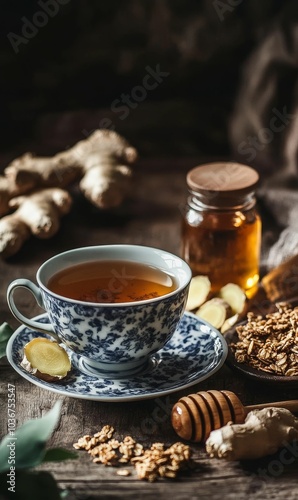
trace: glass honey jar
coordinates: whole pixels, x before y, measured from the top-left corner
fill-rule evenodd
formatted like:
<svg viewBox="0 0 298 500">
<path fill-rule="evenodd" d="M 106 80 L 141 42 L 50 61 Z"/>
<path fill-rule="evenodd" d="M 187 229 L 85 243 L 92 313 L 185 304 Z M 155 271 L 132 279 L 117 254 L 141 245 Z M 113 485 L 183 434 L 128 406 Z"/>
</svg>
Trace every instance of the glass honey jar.
<svg viewBox="0 0 298 500">
<path fill-rule="evenodd" d="M 182 256 L 190 266 L 194 275 L 206 275 L 210 280 L 213 292 L 218 292 L 220 288 L 228 283 L 237 283 L 250 298 L 257 289 L 259 278 L 259 267 L 261 240 L 261 220 L 256 207 L 255 189 L 259 179 L 258 173 L 250 167 L 238 163 L 228 162 L 215 162 L 196 167 L 189 171 L 186 178 L 189 191 L 188 201 L 183 214 L 182 231 Z"/>
</svg>

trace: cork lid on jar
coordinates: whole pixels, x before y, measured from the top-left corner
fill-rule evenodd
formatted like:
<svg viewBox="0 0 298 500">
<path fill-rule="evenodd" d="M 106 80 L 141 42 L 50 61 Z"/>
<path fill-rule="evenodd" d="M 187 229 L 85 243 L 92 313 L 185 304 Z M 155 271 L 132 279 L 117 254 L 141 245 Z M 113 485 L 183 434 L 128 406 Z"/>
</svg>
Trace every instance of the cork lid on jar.
<svg viewBox="0 0 298 500">
<path fill-rule="evenodd" d="M 208 200 L 213 199 L 216 204 L 233 204 L 250 193 L 253 193 L 259 181 L 259 174 L 252 168 L 242 164 L 233 162 L 214 162 L 195 167 L 189 171 L 186 178 L 187 185 L 193 192 Z"/>
</svg>

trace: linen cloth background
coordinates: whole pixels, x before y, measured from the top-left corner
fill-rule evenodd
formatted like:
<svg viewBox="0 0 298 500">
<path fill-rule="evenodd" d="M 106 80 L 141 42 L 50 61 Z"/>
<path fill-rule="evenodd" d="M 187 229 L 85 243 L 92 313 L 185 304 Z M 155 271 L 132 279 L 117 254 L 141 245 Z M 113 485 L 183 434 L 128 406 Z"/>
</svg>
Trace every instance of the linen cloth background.
<svg viewBox="0 0 298 500">
<path fill-rule="evenodd" d="M 258 192 L 259 203 L 263 209 L 271 218 L 270 222 L 271 230 L 266 232 L 267 215 L 264 216 L 264 227 L 262 261 L 263 273 L 294 255 L 298 254 L 298 5 L 286 5 L 281 17 L 275 20 L 244 66 L 241 84 L 230 123 L 230 138 L 233 150 L 233 156 L 243 163 L 247 163 L 257 168 L 261 175 L 261 183 Z"/>
</svg>

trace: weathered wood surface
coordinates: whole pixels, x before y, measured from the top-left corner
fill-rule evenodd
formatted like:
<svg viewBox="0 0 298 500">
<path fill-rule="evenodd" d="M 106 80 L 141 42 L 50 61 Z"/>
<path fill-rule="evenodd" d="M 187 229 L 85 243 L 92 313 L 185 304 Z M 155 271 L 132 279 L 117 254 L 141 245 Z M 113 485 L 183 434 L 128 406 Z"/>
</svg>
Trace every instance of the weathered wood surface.
<svg viewBox="0 0 298 500">
<path fill-rule="evenodd" d="M 195 164 L 188 161 L 188 165 L 181 162 L 155 162 L 139 166 L 133 199 L 113 215 L 99 213 L 77 195 L 73 211 L 63 221 L 60 233 L 49 241 L 30 240 L 19 254 L 8 261 L 0 263 L 1 277 L 0 322 L 6 321 L 14 327 L 19 325 L 9 312 L 5 299 L 7 286 L 14 278 L 25 277 L 34 280 L 37 268 L 44 260 L 61 251 L 77 246 L 110 243 L 131 243 L 157 246 L 176 253 L 180 251 L 180 212 L 186 197 L 185 172 Z M 279 454 L 258 461 L 229 463 L 207 457 L 203 445 L 192 445 L 196 467 L 174 480 L 160 480 L 152 484 L 138 480 L 134 472 L 128 477 L 117 476 L 115 468 L 94 464 L 87 453 L 80 451 L 78 460 L 44 465 L 40 468 L 52 472 L 61 487 L 69 489 L 69 500 L 94 498 L 170 498 L 177 500 L 193 500 L 198 498 L 225 499 L 281 499 L 296 500 L 298 496 L 297 467 L 297 450 L 287 454 L 290 463 L 284 465 Z M 63 397 L 39 388 L 22 378 L 3 360 L 0 365 L 1 387 L 1 436 L 7 433 L 7 383 L 15 384 L 17 426 L 29 418 L 38 417 L 49 410 L 57 399 L 63 399 L 61 422 L 48 445 L 72 448 L 72 444 L 82 435 L 95 432 L 108 423 L 116 428 L 116 437 L 121 438 L 129 434 L 145 445 L 159 440 L 169 445 L 179 440 L 171 428 L 170 413 L 172 405 L 183 395 L 205 389 L 229 389 L 237 393 L 244 404 L 249 404 L 297 398 L 297 389 L 262 385 L 241 378 L 226 366 L 207 380 L 188 389 L 164 397 L 132 403 L 103 403 Z M 30 293 L 20 293 L 19 301 L 24 312 L 32 317 L 41 312 Z"/>
</svg>

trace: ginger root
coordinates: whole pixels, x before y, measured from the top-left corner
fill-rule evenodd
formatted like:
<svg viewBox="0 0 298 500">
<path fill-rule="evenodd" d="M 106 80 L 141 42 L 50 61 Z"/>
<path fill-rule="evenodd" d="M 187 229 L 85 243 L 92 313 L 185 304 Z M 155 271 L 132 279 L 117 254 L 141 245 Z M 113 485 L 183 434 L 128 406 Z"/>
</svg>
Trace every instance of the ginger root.
<svg viewBox="0 0 298 500">
<path fill-rule="evenodd" d="M 28 238 L 32 234 L 40 238 L 49 238 L 58 231 L 60 216 L 68 212 L 71 204 L 70 195 L 62 189 L 77 181 L 84 196 L 95 206 L 102 209 L 109 209 L 119 206 L 132 190 L 132 170 L 129 165 L 135 162 L 137 158 L 137 151 L 122 137 L 114 131 L 103 129 L 95 131 L 88 139 L 80 141 L 71 148 L 52 157 L 35 157 L 31 153 L 27 153 L 12 161 L 4 171 L 4 176 L 0 176 L 0 216 L 4 216 L 0 221 L 0 255 L 5 258 L 14 255 Z M 11 210 L 16 210 L 13 214 L 7 215 Z"/>
<path fill-rule="evenodd" d="M 112 130 L 101 129 L 96 131 L 86 139 L 78 142 L 71 148 L 52 157 L 35 157 L 31 153 L 27 153 L 16 159 L 4 169 L 4 174 L 16 191 L 25 192 L 42 187 L 65 187 L 76 181 L 80 180 L 80 187 L 87 199 L 97 207 L 106 209 L 118 206 L 128 194 L 131 186 L 132 171 L 129 165 L 135 162 L 137 158 L 137 151 L 121 136 Z M 6 205 L 4 200 L 1 205 Z"/>
<path fill-rule="evenodd" d="M 57 232 L 60 226 L 60 217 L 69 212 L 72 204 L 72 200 L 70 194 L 66 191 L 59 188 L 48 188 L 17 197 L 10 200 L 9 205 L 17 211 L 5 216 L 0 219 L 0 255 L 6 258 L 15 254 L 32 234 L 42 239 L 50 238 Z"/>
<path fill-rule="evenodd" d="M 228 460 L 232 460 L 255 459 L 275 453 L 285 442 L 290 442 L 298 438 L 298 419 L 289 410 L 282 408 L 269 407 L 259 410 L 254 410 L 249 412 L 243 424 L 228 424 L 219 429 L 212 431 L 206 442 L 206 451 L 211 457 L 224 458 Z"/>
<path fill-rule="evenodd" d="M 9 206 L 10 201 L 13 197 L 23 193 L 26 190 L 24 186 L 23 188 L 20 186 L 16 186 L 13 180 L 10 181 L 7 177 L 1 176 L 0 177 L 0 217 L 8 213 L 10 209 Z"/>
</svg>

